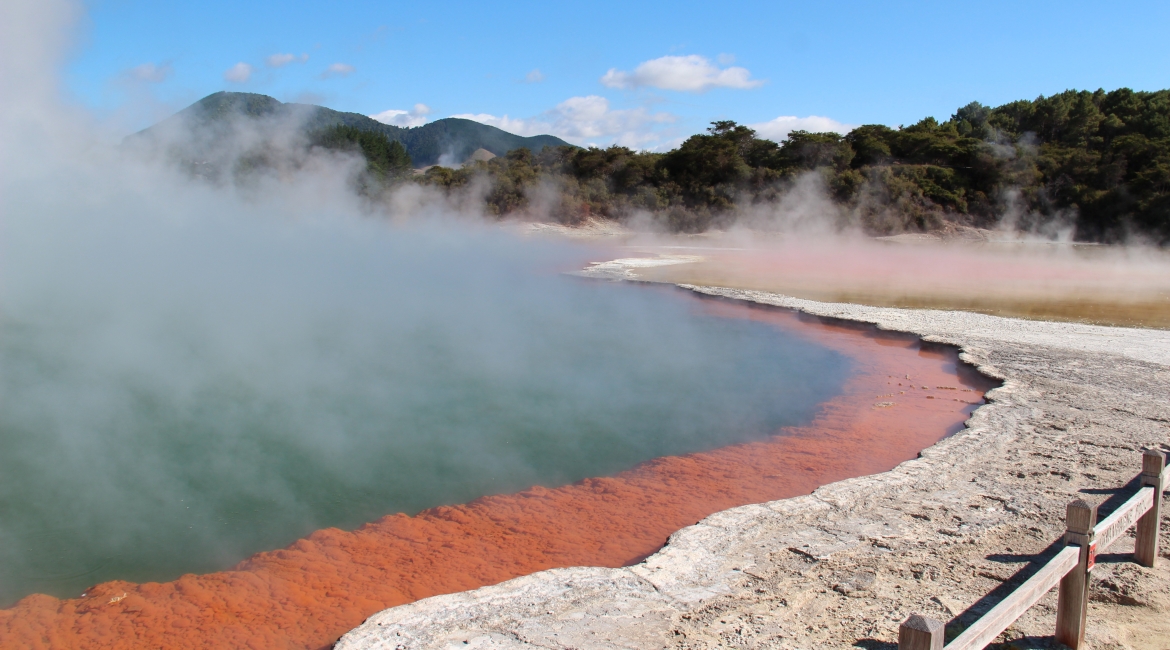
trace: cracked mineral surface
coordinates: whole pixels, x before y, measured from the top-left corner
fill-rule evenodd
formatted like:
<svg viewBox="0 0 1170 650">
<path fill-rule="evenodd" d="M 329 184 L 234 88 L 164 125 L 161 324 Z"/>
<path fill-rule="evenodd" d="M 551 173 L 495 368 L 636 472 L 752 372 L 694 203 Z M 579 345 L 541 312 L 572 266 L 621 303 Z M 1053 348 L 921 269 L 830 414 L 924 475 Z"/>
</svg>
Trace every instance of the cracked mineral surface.
<svg viewBox="0 0 1170 650">
<path fill-rule="evenodd" d="M 949 640 L 1040 567 L 1060 546 L 1065 504 L 1078 497 L 1098 502 L 1102 518 L 1134 492 L 1143 448 L 1170 449 L 1170 332 L 1010 319 L 960 312 L 882 308 L 808 301 L 757 291 L 691 286 L 698 293 L 795 309 L 817 315 L 865 322 L 959 347 L 965 360 L 1004 382 L 971 417 L 966 428 L 888 472 L 824 485 L 811 495 L 726 510 L 675 533 L 663 549 L 639 564 L 623 568 L 571 568 L 546 571 L 472 591 L 431 598 L 380 612 L 340 639 L 337 649 L 468 647 L 696 648 L 727 646 L 750 648 L 895 648 L 898 624 L 913 611 L 945 621 Z M 1163 614 L 1170 605 L 1170 508 L 1163 508 L 1161 558 L 1153 570 L 1131 563 L 1132 532 L 1099 556 L 1092 583 L 1087 641 L 1092 648 L 1170 648 L 1170 621 Z M 1001 647 L 1053 647 L 1056 594 L 1051 592 L 996 640 Z"/>
</svg>

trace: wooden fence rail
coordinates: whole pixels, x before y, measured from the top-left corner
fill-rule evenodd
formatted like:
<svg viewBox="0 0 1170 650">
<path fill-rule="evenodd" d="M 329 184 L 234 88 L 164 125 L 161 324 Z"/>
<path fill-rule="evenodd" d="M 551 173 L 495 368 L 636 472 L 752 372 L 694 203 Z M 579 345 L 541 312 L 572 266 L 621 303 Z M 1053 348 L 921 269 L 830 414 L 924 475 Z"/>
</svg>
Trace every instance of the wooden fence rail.
<svg viewBox="0 0 1170 650">
<path fill-rule="evenodd" d="M 1053 588 L 1059 586 L 1059 595 L 1055 636 L 1058 641 L 1075 650 L 1083 645 L 1087 612 L 1090 573 L 1094 567 L 1097 553 L 1106 549 L 1132 527 L 1138 527 L 1134 556 L 1135 562 L 1151 568 L 1157 558 L 1161 497 L 1167 475 L 1166 458 L 1161 451 L 1150 450 L 1143 454 L 1139 491 L 1098 524 L 1096 507 L 1078 499 L 1067 505 L 1065 547 L 1035 574 L 945 646 L 945 650 L 980 650 L 990 643 Z M 898 650 L 944 650 L 945 627 L 942 622 L 913 613 L 900 625 Z"/>
</svg>

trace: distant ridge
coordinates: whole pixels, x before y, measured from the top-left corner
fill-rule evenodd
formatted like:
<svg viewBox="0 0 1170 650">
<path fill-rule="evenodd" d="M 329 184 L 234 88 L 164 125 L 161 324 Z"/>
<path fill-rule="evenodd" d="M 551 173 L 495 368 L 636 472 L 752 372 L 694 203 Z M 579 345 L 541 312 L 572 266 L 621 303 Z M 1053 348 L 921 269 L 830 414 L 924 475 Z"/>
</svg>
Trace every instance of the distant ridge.
<svg viewBox="0 0 1170 650">
<path fill-rule="evenodd" d="M 552 135 L 519 136 L 488 125 L 461 118 L 444 118 L 416 127 L 407 128 L 384 124 L 364 115 L 350 112 L 342 112 L 311 104 L 284 103 L 262 94 L 221 91 L 205 97 L 161 122 L 128 137 L 128 141 L 151 137 L 172 127 L 183 125 L 190 129 L 203 132 L 201 140 L 228 132 L 224 126 L 235 117 L 288 119 L 308 132 L 340 125 L 383 134 L 390 139 L 402 143 L 416 168 L 437 164 L 444 155 L 448 164 L 455 165 L 463 162 L 480 148 L 500 157 L 512 150 L 524 148 L 537 152 L 546 147 L 566 146 L 570 144 Z"/>
</svg>

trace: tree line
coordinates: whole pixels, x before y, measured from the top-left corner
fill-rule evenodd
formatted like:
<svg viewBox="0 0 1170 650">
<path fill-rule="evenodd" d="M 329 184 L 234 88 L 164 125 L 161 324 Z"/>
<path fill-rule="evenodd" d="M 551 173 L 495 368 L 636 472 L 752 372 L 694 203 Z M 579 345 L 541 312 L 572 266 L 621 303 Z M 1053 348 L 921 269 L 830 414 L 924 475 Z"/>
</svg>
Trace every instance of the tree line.
<svg viewBox="0 0 1170 650">
<path fill-rule="evenodd" d="M 368 136 L 347 132 L 330 146 L 359 146 L 380 178 L 426 184 L 452 193 L 468 187 L 479 177 L 489 180 L 484 210 L 501 216 L 535 210 L 564 223 L 573 224 L 589 218 L 624 219 L 636 213 L 647 213 L 671 231 L 697 232 L 730 224 L 743 208 L 777 201 L 800 178 L 813 178 L 849 221 L 874 234 L 929 231 L 951 223 L 989 228 L 1005 225 L 1034 232 L 1056 227 L 1072 228 L 1078 240 L 1114 242 L 1136 234 L 1161 244 L 1170 243 L 1170 91 L 1143 92 L 1121 89 L 1113 91 L 1071 91 L 991 108 L 976 102 L 960 107 L 945 123 L 929 117 L 909 126 L 864 125 L 846 134 L 793 131 L 780 143 L 758 137 L 752 128 L 722 120 L 667 153 L 640 152 L 617 146 L 607 148 L 547 147 L 538 152 L 518 148 L 504 156 L 458 168 L 432 167 L 420 176 L 406 173 L 410 161 L 395 151 L 392 164 L 370 153 L 392 145 L 367 143 Z"/>
</svg>

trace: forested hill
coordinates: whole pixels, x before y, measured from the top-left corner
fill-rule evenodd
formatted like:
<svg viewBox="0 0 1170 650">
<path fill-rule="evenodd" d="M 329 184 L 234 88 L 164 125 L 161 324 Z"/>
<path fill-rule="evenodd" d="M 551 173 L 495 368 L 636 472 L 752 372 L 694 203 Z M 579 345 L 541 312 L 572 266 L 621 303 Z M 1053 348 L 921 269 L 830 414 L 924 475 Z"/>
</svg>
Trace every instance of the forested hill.
<svg viewBox="0 0 1170 650">
<path fill-rule="evenodd" d="M 457 163 L 465 160 L 474 150 L 482 148 L 500 156 L 519 148 L 528 148 L 537 152 L 547 146 L 566 146 L 566 142 L 549 134 L 527 137 L 515 135 L 494 127 L 469 120 L 456 118 L 439 119 L 418 127 L 407 128 L 384 124 L 361 114 L 337 111 L 316 105 L 284 103 L 265 95 L 249 93 L 217 92 L 204 98 L 158 124 L 131 136 L 129 140 L 147 140 L 166 133 L 173 142 L 175 133 L 192 134 L 192 141 L 206 147 L 215 147 L 217 138 L 229 135 L 231 121 L 238 118 L 269 119 L 300 126 L 306 133 L 318 133 L 340 126 L 383 135 L 388 139 L 402 144 L 416 168 L 436 164 L 444 153 Z"/>
<path fill-rule="evenodd" d="M 474 174 L 488 174 L 495 179 L 487 208 L 499 214 L 525 210 L 541 178 L 553 178 L 564 194 L 553 215 L 569 223 L 591 215 L 620 218 L 638 211 L 649 212 L 670 229 L 693 232 L 726 225 L 744 214 L 744 206 L 773 204 L 798 183 L 814 179 L 838 206 L 834 218 L 877 234 L 935 230 L 950 223 L 991 228 L 999 226 L 1041 233 L 1071 232 L 1080 241 L 1117 241 L 1136 235 L 1163 244 L 1170 243 L 1170 91 L 1140 92 L 1122 89 L 1109 92 L 1070 91 L 992 108 L 971 102 L 942 123 L 931 117 L 906 127 L 862 126 L 845 135 L 795 131 L 782 144 L 757 138 L 751 129 L 725 120 L 666 154 L 642 153 L 619 147 L 604 149 L 557 148 L 536 154 L 520 151 L 467 170 L 432 169 L 424 182 L 450 188 L 460 187 Z"/>
<path fill-rule="evenodd" d="M 911 195 L 921 190 L 923 199 L 948 211 L 968 216 L 976 225 L 992 225 L 1006 217 L 1022 228 L 1043 229 L 1045 222 L 1074 224 L 1078 240 L 1115 241 L 1129 234 L 1141 234 L 1166 244 L 1170 239 L 1170 91 L 1143 92 L 1121 89 L 1110 92 L 1068 91 L 1049 97 L 1017 101 L 993 108 L 974 103 L 960 108 L 942 125 L 929 118 L 902 130 L 870 125 L 856 129 L 842 140 L 854 153 L 847 169 L 861 173 L 862 180 L 850 174 L 837 181 L 842 198 L 851 198 L 851 188 L 877 173 L 888 175 L 892 196 L 898 193 L 898 181 L 908 182 Z"/>
<path fill-rule="evenodd" d="M 875 234 L 930 231 L 958 225 L 1015 229 L 1047 235 L 1070 234 L 1080 241 L 1116 242 L 1136 238 L 1170 245 L 1170 90 L 1143 92 L 1123 90 L 1073 91 L 991 107 L 975 102 L 959 108 L 944 122 L 929 117 L 909 126 L 864 125 L 847 134 L 794 131 L 781 143 L 758 138 L 751 128 L 723 120 L 666 153 L 637 152 L 623 147 L 577 148 L 551 136 L 521 137 L 472 121 L 448 118 L 414 128 L 391 127 L 361 115 L 301 104 L 285 104 L 262 94 L 216 93 L 126 141 L 162 143 L 197 175 L 208 178 L 245 177 L 253 170 L 278 167 L 297 156 L 295 148 L 278 146 L 290 123 L 310 146 L 359 151 L 366 157 L 369 173 L 357 181 L 358 190 L 372 198 L 398 182 L 418 182 L 455 193 L 474 186 L 475 177 L 491 180 L 484 210 L 497 215 L 520 213 L 574 223 L 593 216 L 618 219 L 645 212 L 671 231 L 697 232 L 761 214 L 784 216 L 783 200 L 795 189 L 823 193 L 833 204 L 816 215 Z M 436 164 L 443 153 L 459 163 L 480 147 L 500 157 L 454 168 L 432 167 L 425 175 L 411 176 L 409 168 Z M 550 202 L 548 189 L 556 187 L 560 195 Z M 240 115 L 250 126 L 239 130 Z"/>
</svg>

